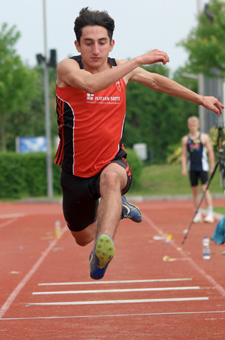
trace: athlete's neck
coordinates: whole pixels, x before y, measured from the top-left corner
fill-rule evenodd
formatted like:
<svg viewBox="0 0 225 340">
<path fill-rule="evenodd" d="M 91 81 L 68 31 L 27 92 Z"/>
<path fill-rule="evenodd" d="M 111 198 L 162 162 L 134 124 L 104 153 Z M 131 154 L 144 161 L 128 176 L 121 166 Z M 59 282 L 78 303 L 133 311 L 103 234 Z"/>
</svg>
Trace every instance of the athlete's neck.
<svg viewBox="0 0 225 340">
<path fill-rule="evenodd" d="M 189 136 L 191 139 L 195 139 L 198 138 L 200 133 L 199 132 L 199 131 L 194 132 L 196 133 L 191 133 L 190 131 Z"/>
</svg>

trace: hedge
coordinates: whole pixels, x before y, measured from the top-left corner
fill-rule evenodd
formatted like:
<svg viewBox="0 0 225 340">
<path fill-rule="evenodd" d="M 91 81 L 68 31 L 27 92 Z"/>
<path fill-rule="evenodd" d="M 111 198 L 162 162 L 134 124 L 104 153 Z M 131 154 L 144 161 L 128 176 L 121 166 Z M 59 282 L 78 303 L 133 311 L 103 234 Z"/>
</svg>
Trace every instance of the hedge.
<svg viewBox="0 0 225 340">
<path fill-rule="evenodd" d="M 139 158 L 134 150 L 130 148 L 126 148 L 127 156 L 127 162 L 128 162 L 131 169 L 133 181 L 132 180 L 131 190 L 137 190 L 140 186 L 140 179 L 142 168 L 143 167 L 140 158 Z"/>
<path fill-rule="evenodd" d="M 47 185 L 46 162 L 46 153 L 29 153 L 25 154 L 9 153 L 0 153 L 0 199 L 17 199 L 25 197 L 43 197 L 47 196 Z M 140 159 L 132 149 L 127 149 L 128 157 L 127 159 L 132 170 L 133 178 L 132 190 L 136 188 L 140 185 L 140 176 L 142 167 Z M 53 164 L 53 160 L 52 158 L 53 188 L 54 196 L 61 195 L 60 178 L 60 166 Z"/>
<path fill-rule="evenodd" d="M 5 199 L 11 198 L 16 199 L 24 197 L 36 197 L 47 196 L 47 184 L 46 161 L 46 153 L 29 153 L 25 154 L 9 153 L 0 153 L 0 198 Z M 52 169 L 53 173 L 53 181 L 54 195 L 61 195 L 61 190 L 59 182 L 60 178 L 60 167 L 54 164 Z"/>
</svg>

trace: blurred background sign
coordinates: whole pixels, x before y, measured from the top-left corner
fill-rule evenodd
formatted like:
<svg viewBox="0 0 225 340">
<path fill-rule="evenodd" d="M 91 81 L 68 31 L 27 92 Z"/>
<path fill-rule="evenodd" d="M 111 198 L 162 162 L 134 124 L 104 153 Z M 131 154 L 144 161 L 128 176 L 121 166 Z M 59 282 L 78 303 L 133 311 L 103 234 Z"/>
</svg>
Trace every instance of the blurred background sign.
<svg viewBox="0 0 225 340">
<path fill-rule="evenodd" d="M 46 152 L 47 150 L 47 141 L 46 137 L 17 137 L 16 140 L 16 152 L 19 153 L 40 152 Z"/>
<path fill-rule="evenodd" d="M 147 156 L 147 144 L 145 143 L 137 143 L 133 145 L 133 148 L 141 160 L 145 161 L 145 159 L 146 161 L 148 157 Z"/>
</svg>

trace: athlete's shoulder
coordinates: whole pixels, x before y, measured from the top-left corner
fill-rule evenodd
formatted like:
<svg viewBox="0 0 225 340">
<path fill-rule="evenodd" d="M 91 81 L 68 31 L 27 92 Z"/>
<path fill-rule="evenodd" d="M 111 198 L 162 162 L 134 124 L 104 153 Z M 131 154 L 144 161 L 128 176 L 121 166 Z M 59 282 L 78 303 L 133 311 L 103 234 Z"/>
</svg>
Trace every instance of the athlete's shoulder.
<svg viewBox="0 0 225 340">
<path fill-rule="evenodd" d="M 82 63 L 82 59 L 81 55 L 76 55 L 78 56 L 73 56 L 69 58 L 69 59 L 73 60 L 77 62 L 81 70 L 82 69 L 84 68 Z"/>
<path fill-rule="evenodd" d="M 209 136 L 209 135 L 205 133 L 201 133 L 200 136 L 204 138 L 208 138 Z"/>
<path fill-rule="evenodd" d="M 77 57 L 73 57 L 69 58 L 66 58 L 60 61 L 57 67 L 57 70 L 61 70 L 59 69 L 66 67 L 64 68 L 71 67 L 80 67 L 79 62 L 79 57 L 78 59 L 74 59 Z"/>
<path fill-rule="evenodd" d="M 185 135 L 182 139 L 182 144 L 187 144 L 188 139 L 188 135 Z"/>
<path fill-rule="evenodd" d="M 57 67 L 57 85 L 61 87 L 65 87 L 69 85 L 71 83 L 67 80 L 70 78 L 81 71 L 81 68 L 78 60 L 71 58 L 68 58 L 61 60 Z"/>
<path fill-rule="evenodd" d="M 201 133 L 200 137 L 203 144 L 204 144 L 210 140 L 209 135 L 205 133 Z"/>
</svg>

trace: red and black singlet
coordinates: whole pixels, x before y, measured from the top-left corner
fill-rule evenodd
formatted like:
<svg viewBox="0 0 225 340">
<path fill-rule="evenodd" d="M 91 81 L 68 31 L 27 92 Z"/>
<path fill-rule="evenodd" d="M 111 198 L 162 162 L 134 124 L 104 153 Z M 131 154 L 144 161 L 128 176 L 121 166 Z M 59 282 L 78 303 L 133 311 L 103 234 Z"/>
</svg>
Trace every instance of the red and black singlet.
<svg viewBox="0 0 225 340">
<path fill-rule="evenodd" d="M 60 140 L 55 159 L 55 164 L 61 165 L 65 171 L 79 177 L 92 177 L 101 171 L 108 163 L 114 159 L 121 147 L 121 141 L 124 125 L 126 110 L 126 86 L 124 80 L 121 79 L 109 87 L 94 94 L 90 94 L 71 86 L 63 87 L 56 86 L 57 113 L 59 129 L 58 129 Z M 80 56 L 72 57 L 83 69 Z M 115 59 L 108 58 L 112 66 L 116 66 Z"/>
</svg>

